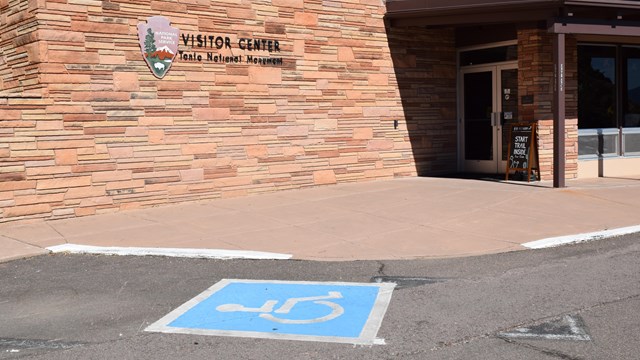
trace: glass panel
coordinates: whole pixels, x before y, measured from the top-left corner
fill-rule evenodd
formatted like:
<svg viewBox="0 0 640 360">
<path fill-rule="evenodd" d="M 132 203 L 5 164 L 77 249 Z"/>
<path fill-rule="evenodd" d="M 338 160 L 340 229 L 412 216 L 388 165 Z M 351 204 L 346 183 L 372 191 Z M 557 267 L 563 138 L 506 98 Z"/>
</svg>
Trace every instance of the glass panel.
<svg viewBox="0 0 640 360">
<path fill-rule="evenodd" d="M 626 77 L 625 75 L 626 88 L 624 92 L 624 118 L 622 122 L 622 127 L 640 127 L 640 49 L 636 48 L 623 48 L 623 52 L 626 63 Z"/>
<path fill-rule="evenodd" d="M 579 131 L 578 144 L 579 156 L 582 157 L 611 156 L 617 156 L 618 152 L 618 129 L 595 129 L 593 130 Z"/>
<path fill-rule="evenodd" d="M 510 124 L 518 122 L 518 70 L 516 69 L 501 70 L 501 79 L 502 123 L 502 160 L 506 161 L 508 156 L 509 134 Z"/>
<path fill-rule="evenodd" d="M 465 133 L 465 158 L 468 160 L 493 160 L 493 129 L 491 123 L 491 116 L 493 109 L 493 72 L 481 72 L 464 74 L 464 113 L 465 117 L 464 121 Z"/>
<path fill-rule="evenodd" d="M 460 53 L 460 66 L 465 66 L 486 64 L 500 62 L 517 60 L 517 45 L 511 45 L 507 46 L 503 46 L 499 47 L 475 50 L 465 51 Z"/>
<path fill-rule="evenodd" d="M 578 46 L 578 63 L 579 68 L 578 75 L 578 110 L 579 128 L 583 129 L 592 128 L 608 128 L 617 127 L 616 114 L 616 47 L 598 46 Z"/>
<path fill-rule="evenodd" d="M 629 156 L 635 156 L 640 155 L 640 127 L 635 129 L 627 129 L 623 130 L 624 155 Z"/>
</svg>

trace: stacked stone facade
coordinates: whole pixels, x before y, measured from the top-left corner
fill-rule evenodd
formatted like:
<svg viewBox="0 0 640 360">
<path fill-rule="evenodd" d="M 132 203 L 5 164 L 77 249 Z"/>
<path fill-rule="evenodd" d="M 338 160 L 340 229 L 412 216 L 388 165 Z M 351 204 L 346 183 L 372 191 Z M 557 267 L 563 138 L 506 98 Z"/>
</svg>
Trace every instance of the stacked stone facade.
<svg viewBox="0 0 640 360">
<path fill-rule="evenodd" d="M 456 80 L 457 72 L 455 33 L 452 28 L 439 29 L 409 28 L 393 28 L 388 30 L 388 38 L 404 115 L 406 120 L 413 158 L 419 175 L 427 175 L 457 172 Z"/>
<path fill-rule="evenodd" d="M 522 26 L 518 31 L 518 67 L 519 95 L 533 97 L 533 103 L 519 104 L 519 114 L 522 121 L 527 122 L 538 122 L 538 147 L 540 174 L 542 180 L 553 180 L 553 142 L 554 92 L 555 78 L 553 52 L 553 35 L 548 32 L 546 28 L 540 28 L 536 26 Z M 566 120 L 565 129 L 566 165 L 565 170 L 567 179 L 577 178 L 578 139 L 577 128 L 577 43 L 574 37 L 567 36 L 565 53 L 566 73 L 565 77 L 566 85 L 565 94 Z"/>
<path fill-rule="evenodd" d="M 424 49 L 403 59 L 407 62 L 397 78 L 383 18 L 385 8 L 382 0 L 330 1 L 274 0 L 232 1 L 92 0 L 0 0 L 0 163 L 0 222 L 29 218 L 63 218 L 185 201 L 238 196 L 327 184 L 417 175 L 416 162 L 426 164 L 424 174 L 455 170 L 455 71 L 454 51 L 425 51 L 441 40 L 453 41 L 446 33 L 433 36 L 411 32 L 393 34 L 393 38 Z M 156 79 L 142 58 L 136 27 L 151 16 L 164 16 L 183 33 L 229 36 L 234 43 L 240 38 L 265 38 L 279 40 L 281 65 L 232 64 L 176 59 L 165 78 Z M 404 86 L 413 96 L 403 104 L 398 83 L 420 72 L 423 85 Z M 428 67 L 447 80 L 435 80 L 420 67 Z M 183 53 L 205 52 L 181 42 Z M 427 115 L 412 113 L 405 117 L 407 107 L 427 111 Z M 425 105 L 415 105 L 420 98 L 431 100 Z M 267 57 L 274 54 L 263 51 L 252 54 Z"/>
</svg>

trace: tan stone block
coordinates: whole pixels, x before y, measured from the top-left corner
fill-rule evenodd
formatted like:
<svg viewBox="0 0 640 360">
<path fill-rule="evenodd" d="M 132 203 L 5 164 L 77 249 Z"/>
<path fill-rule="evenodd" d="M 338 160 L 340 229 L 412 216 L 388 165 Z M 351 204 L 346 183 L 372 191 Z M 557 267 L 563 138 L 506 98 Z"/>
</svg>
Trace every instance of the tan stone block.
<svg viewBox="0 0 640 360">
<path fill-rule="evenodd" d="M 132 158 L 133 156 L 133 148 L 128 146 L 126 147 L 109 147 L 108 150 L 109 156 L 114 159 L 125 158 Z"/>
<path fill-rule="evenodd" d="M 67 174 L 71 173 L 71 166 L 37 166 L 35 167 L 30 167 L 26 169 L 26 173 L 27 177 L 32 177 L 36 176 L 40 177 L 42 175 L 52 175 Z"/>
<path fill-rule="evenodd" d="M 85 148 L 90 148 L 95 145 L 94 140 L 81 140 L 68 140 L 46 141 L 38 141 L 38 149 L 44 150 L 51 149 L 62 149 Z"/>
<path fill-rule="evenodd" d="M 106 163 L 97 163 L 80 165 L 76 165 L 71 167 L 71 172 L 76 174 L 83 173 L 89 173 L 107 171 L 112 171 L 117 169 L 117 164 L 110 162 Z"/>
<path fill-rule="evenodd" d="M 390 109 L 386 107 L 363 107 L 363 115 L 366 117 L 379 117 L 390 116 L 391 114 Z"/>
<path fill-rule="evenodd" d="M 251 66 L 249 69 L 249 82 L 256 84 L 261 84 L 274 85 L 282 83 L 282 72 L 281 68 L 271 67 L 267 67 Z"/>
<path fill-rule="evenodd" d="M 269 172 L 270 174 L 274 174 L 289 173 L 302 171 L 302 165 L 300 164 L 286 164 L 282 165 L 270 165 L 269 168 Z"/>
<path fill-rule="evenodd" d="M 298 39 L 293 41 L 293 55 L 298 58 L 304 58 L 305 54 L 305 41 L 301 39 Z"/>
<path fill-rule="evenodd" d="M 277 136 L 280 137 L 289 137 L 308 136 L 309 131 L 309 127 L 307 126 L 302 125 L 300 126 L 278 126 L 277 129 Z"/>
<path fill-rule="evenodd" d="M 35 189 L 36 187 L 37 182 L 34 180 L 29 180 L 23 181 L 25 180 L 21 181 L 6 181 L 0 182 L 0 191 L 28 190 Z"/>
<path fill-rule="evenodd" d="M 269 86 L 263 84 L 259 84 L 251 83 L 249 84 L 236 84 L 236 88 L 238 92 L 243 93 L 262 94 L 267 94 L 270 88 Z"/>
<path fill-rule="evenodd" d="M 56 29 L 38 28 L 37 35 L 38 39 L 43 40 L 54 41 L 66 43 L 85 43 L 85 38 L 84 33 L 80 32 L 64 31 L 60 29 Z"/>
<path fill-rule="evenodd" d="M 174 118 L 172 117 L 149 116 L 148 116 L 144 116 L 139 119 L 139 125 L 144 126 L 162 126 L 162 127 L 175 125 L 174 124 Z"/>
<path fill-rule="evenodd" d="M 284 148 L 283 152 L 282 152 L 284 156 L 293 156 L 304 155 L 305 151 L 304 147 L 300 146 L 288 146 Z"/>
<path fill-rule="evenodd" d="M 39 190 L 58 189 L 62 189 L 74 187 L 87 186 L 91 185 L 91 176 L 78 176 L 74 177 L 66 177 L 50 179 L 45 179 L 37 180 L 37 184 L 36 188 Z"/>
<path fill-rule="evenodd" d="M 349 115 L 362 114 L 363 112 L 363 111 L 362 107 L 358 107 L 355 106 L 351 107 L 344 107 L 343 109 L 343 113 Z"/>
<path fill-rule="evenodd" d="M 229 119 L 230 115 L 230 108 L 193 108 L 192 111 L 194 120 L 199 121 L 206 121 L 225 120 Z"/>
<path fill-rule="evenodd" d="M 132 72 L 113 72 L 113 77 L 114 91 L 123 91 L 125 92 L 130 91 L 139 91 L 140 87 L 138 77 L 138 73 Z"/>
<path fill-rule="evenodd" d="M 338 50 L 338 61 L 350 62 L 355 60 L 353 49 L 350 47 L 339 47 Z"/>
<path fill-rule="evenodd" d="M 94 33 L 98 33 L 116 35 L 118 34 L 123 35 L 129 35 L 129 25 L 127 24 L 110 23 L 102 22 L 98 22 L 80 21 L 72 20 L 70 30 L 87 34 Z"/>
<path fill-rule="evenodd" d="M 74 51 L 52 50 L 48 50 L 47 57 L 49 62 L 55 63 L 74 64 L 99 64 L 99 55 L 96 53 L 89 53 L 81 51 Z"/>
<path fill-rule="evenodd" d="M 317 26 L 318 24 L 318 18 L 317 14 L 308 12 L 295 12 L 294 15 L 294 23 L 297 25 L 305 26 L 306 27 L 310 27 Z"/>
<path fill-rule="evenodd" d="M 317 185 L 334 184 L 336 183 L 336 176 L 334 171 L 332 170 L 322 170 L 318 171 L 313 172 L 314 183 Z"/>
<path fill-rule="evenodd" d="M 4 209 L 4 217 L 9 218 L 30 215 L 43 214 L 47 214 L 51 212 L 51 204 L 35 204 L 33 205 L 16 206 Z"/>
<path fill-rule="evenodd" d="M 245 8 L 241 8 L 227 7 L 227 18 L 232 19 L 240 19 L 244 20 L 249 19 L 253 19 L 257 16 L 254 10 Z"/>
<path fill-rule="evenodd" d="M 314 130 L 337 130 L 338 126 L 338 122 L 337 119 L 333 119 L 329 118 L 330 119 L 319 119 L 314 122 Z"/>
<path fill-rule="evenodd" d="M 84 207 L 82 208 L 76 208 L 75 211 L 75 215 L 78 217 L 94 215 L 96 214 L 96 208 L 94 207 Z"/>
<path fill-rule="evenodd" d="M 143 188 L 145 184 L 145 180 L 139 179 L 135 180 L 123 181 L 111 182 L 106 184 L 106 191 L 115 190 L 142 188 Z"/>
<path fill-rule="evenodd" d="M 132 170 L 116 170 L 114 171 L 100 171 L 92 173 L 92 184 L 100 183 L 104 183 L 108 182 L 117 181 L 132 180 Z"/>
<path fill-rule="evenodd" d="M 66 122 L 88 122 L 104 121 L 108 120 L 106 114 L 90 114 L 86 113 L 88 114 L 64 114 L 63 117 L 63 121 Z"/>
<path fill-rule="evenodd" d="M 205 69 L 201 71 L 186 72 L 185 75 L 185 80 L 188 81 L 192 81 L 205 82 L 216 83 L 216 73 L 210 71 L 206 71 L 209 69 Z"/>
<path fill-rule="evenodd" d="M 389 75 L 387 74 L 369 74 L 369 85 L 374 86 L 387 86 L 389 83 Z"/>
<path fill-rule="evenodd" d="M 261 114 L 274 114 L 277 112 L 277 108 L 276 104 L 259 104 L 258 107 L 258 112 Z"/>
<path fill-rule="evenodd" d="M 68 104 L 64 105 L 51 105 L 46 107 L 47 113 L 54 114 L 92 114 L 94 111 L 92 107 L 87 105 L 75 105 Z M 64 120 L 64 115 L 63 118 Z"/>
<path fill-rule="evenodd" d="M 353 137 L 354 139 L 363 140 L 373 139 L 373 128 L 355 128 L 353 131 Z"/>
<path fill-rule="evenodd" d="M 183 155 L 209 154 L 215 154 L 217 149 L 217 144 L 213 143 L 196 143 L 192 144 L 185 144 L 181 145 L 181 150 Z"/>
<path fill-rule="evenodd" d="M 13 120 L 21 120 L 22 118 L 22 111 L 20 110 L 16 110 L 0 109 L 0 119 L 2 119 L 2 121 Z"/>
<path fill-rule="evenodd" d="M 105 186 L 88 186 L 86 187 L 76 187 L 67 189 L 64 195 L 64 199 L 76 199 L 92 197 L 105 196 Z"/>
<path fill-rule="evenodd" d="M 176 2 L 171 1 L 169 2 L 165 1 L 161 1 L 151 0 L 151 10 L 160 14 L 168 12 L 182 14 L 187 14 L 187 4 L 183 4 Z M 191 3 L 193 2 L 188 2 Z"/>
<path fill-rule="evenodd" d="M 272 0 L 272 2 L 271 2 L 273 6 L 284 7 L 293 8 L 297 8 L 301 9 L 304 8 L 304 4 L 303 0 Z"/>
<path fill-rule="evenodd" d="M 48 203 L 53 203 L 62 202 L 64 199 L 64 191 L 59 193 L 54 193 L 39 195 L 21 195 L 15 196 L 15 202 L 16 206 L 28 205 Z"/>
<path fill-rule="evenodd" d="M 394 141 L 389 139 L 376 139 L 368 141 L 367 146 L 367 150 L 371 151 L 392 150 L 394 147 Z"/>
<path fill-rule="evenodd" d="M 148 139 L 149 143 L 154 144 L 159 144 L 164 142 L 165 133 L 164 130 L 157 130 L 151 129 L 153 130 L 148 130 Z"/>
<path fill-rule="evenodd" d="M 53 130 L 63 130 L 64 128 L 64 122 L 60 120 L 61 121 L 48 121 L 42 120 L 44 121 L 38 121 L 36 125 L 36 130 L 40 131 Z"/>
<path fill-rule="evenodd" d="M 111 205 L 113 204 L 113 198 L 110 196 L 103 196 L 101 197 L 95 197 L 83 199 L 81 200 L 79 205 L 81 208 L 90 207 L 96 205 L 98 206 Z"/>
<path fill-rule="evenodd" d="M 245 150 L 248 158 L 267 158 L 268 156 L 268 147 L 265 145 L 250 145 L 245 147 Z"/>
<path fill-rule="evenodd" d="M 71 100 L 75 102 L 92 102 L 96 101 L 101 102 L 114 101 L 112 102 L 123 101 L 129 101 L 130 97 L 130 92 L 102 92 L 76 91 L 71 94 Z M 89 76 L 87 83 L 91 81 Z M 61 76 L 67 76 L 66 74 Z"/>
<path fill-rule="evenodd" d="M 204 169 L 191 169 L 187 170 L 179 170 L 181 181 L 200 181 L 204 180 Z"/>
</svg>

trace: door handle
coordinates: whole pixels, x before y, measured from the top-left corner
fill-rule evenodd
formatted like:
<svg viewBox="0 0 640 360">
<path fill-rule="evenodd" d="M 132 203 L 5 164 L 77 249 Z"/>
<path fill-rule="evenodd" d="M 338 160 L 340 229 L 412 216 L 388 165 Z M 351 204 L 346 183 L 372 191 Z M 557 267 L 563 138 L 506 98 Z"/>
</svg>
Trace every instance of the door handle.
<svg viewBox="0 0 640 360">
<path fill-rule="evenodd" d="M 492 112 L 491 115 L 491 124 L 493 127 L 497 127 L 501 126 L 501 112 Z"/>
</svg>

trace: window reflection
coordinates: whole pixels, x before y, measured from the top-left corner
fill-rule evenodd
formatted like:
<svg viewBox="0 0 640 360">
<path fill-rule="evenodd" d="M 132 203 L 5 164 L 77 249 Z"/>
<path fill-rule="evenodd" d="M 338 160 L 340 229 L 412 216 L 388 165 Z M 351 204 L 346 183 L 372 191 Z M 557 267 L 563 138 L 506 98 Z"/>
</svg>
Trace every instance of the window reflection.
<svg viewBox="0 0 640 360">
<path fill-rule="evenodd" d="M 607 46 L 580 46 L 578 51 L 579 67 L 578 108 L 579 128 L 606 128 L 617 127 L 616 114 L 616 48 Z"/>
<path fill-rule="evenodd" d="M 640 127 L 640 49 L 636 48 L 624 48 L 624 57 L 626 61 L 626 89 L 624 101 L 624 118 L 622 126 L 625 127 Z"/>
</svg>

